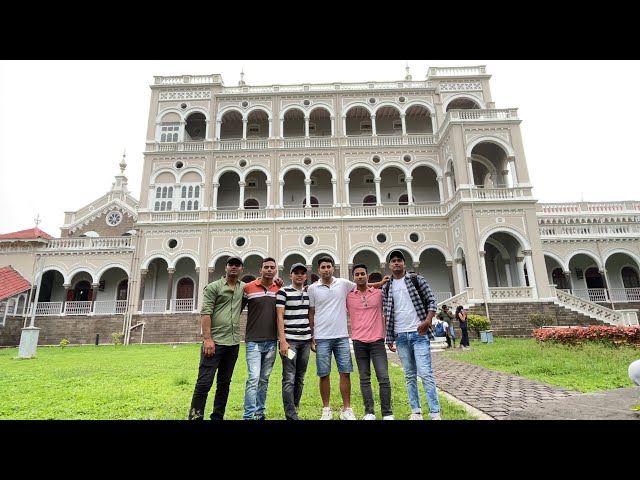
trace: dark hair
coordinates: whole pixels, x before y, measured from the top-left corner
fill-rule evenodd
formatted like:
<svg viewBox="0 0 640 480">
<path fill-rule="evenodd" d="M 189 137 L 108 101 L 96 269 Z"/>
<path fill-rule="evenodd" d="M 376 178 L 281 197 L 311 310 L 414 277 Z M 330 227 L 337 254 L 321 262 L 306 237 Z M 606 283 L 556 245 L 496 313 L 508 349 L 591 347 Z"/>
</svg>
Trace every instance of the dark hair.
<svg viewBox="0 0 640 480">
<path fill-rule="evenodd" d="M 456 309 L 456 314 L 457 314 L 464 309 L 464 306 L 460 305 L 458 305 L 458 307 Z"/>
<path fill-rule="evenodd" d="M 355 265 L 354 265 L 352 269 L 352 273 L 353 271 L 354 273 L 357 268 L 363 268 L 368 275 L 368 270 L 365 264 L 360 263 Z"/>
<path fill-rule="evenodd" d="M 317 266 L 319 267 L 321 263 L 326 262 L 332 263 L 331 264 L 332 266 L 336 266 L 335 265 L 333 258 L 329 256 L 324 256 L 320 258 L 319 258 L 317 262 Z"/>
<path fill-rule="evenodd" d="M 275 263 L 277 268 L 277 263 L 275 259 L 271 257 L 266 257 L 264 258 L 263 258 L 261 263 L 261 267 L 264 266 L 265 263 L 271 261 Z"/>
</svg>

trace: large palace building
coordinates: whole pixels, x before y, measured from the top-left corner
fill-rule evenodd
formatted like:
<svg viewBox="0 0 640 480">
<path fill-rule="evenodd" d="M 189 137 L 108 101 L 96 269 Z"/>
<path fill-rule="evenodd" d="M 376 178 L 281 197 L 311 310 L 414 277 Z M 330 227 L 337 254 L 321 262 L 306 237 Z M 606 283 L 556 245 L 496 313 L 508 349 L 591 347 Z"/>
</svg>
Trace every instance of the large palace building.
<svg viewBox="0 0 640 480">
<path fill-rule="evenodd" d="M 300 261 L 315 273 L 319 257 L 329 254 L 336 261 L 336 276 L 350 278 L 353 264 L 366 263 L 373 278 L 389 273 L 385 259 L 392 248 L 404 251 L 408 269 L 426 276 L 440 303 L 461 304 L 490 317 L 495 335 L 526 335 L 532 328 L 527 315 L 537 310 L 552 314 L 558 324 L 638 324 L 636 310 L 640 305 L 640 201 L 551 204 L 539 203 L 532 193 L 517 108 L 496 108 L 485 66 L 429 69 L 425 80 L 414 81 L 409 74 L 402 80 L 383 82 L 248 86 L 241 80 L 238 86 L 226 87 L 219 74 L 155 78 L 152 87 L 140 200 L 129 195 L 124 158 L 109 192 L 75 212 L 66 212 L 61 238 L 52 238 L 38 228 L 0 235 L 0 345 L 18 345 L 24 325 L 40 327 L 39 344 L 112 342 L 112 332 L 123 332 L 125 342 L 195 342 L 200 338 L 199 313 L 204 285 L 222 276 L 227 258 L 233 254 L 243 258 L 248 279 L 257 275 L 262 257 L 273 256 L 286 283 L 290 266 Z"/>
</svg>

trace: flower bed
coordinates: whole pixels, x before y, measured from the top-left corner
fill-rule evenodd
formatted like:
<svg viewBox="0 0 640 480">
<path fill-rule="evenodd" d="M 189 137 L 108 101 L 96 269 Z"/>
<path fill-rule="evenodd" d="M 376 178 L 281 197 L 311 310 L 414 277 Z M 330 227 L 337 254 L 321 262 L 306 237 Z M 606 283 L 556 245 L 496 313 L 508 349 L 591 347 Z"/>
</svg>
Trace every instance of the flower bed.
<svg viewBox="0 0 640 480">
<path fill-rule="evenodd" d="M 590 326 L 585 328 L 546 328 L 536 329 L 532 331 L 532 335 L 538 342 L 554 342 L 566 344 L 579 344 L 585 342 L 598 342 L 616 345 L 632 345 L 640 348 L 640 326 Z"/>
</svg>

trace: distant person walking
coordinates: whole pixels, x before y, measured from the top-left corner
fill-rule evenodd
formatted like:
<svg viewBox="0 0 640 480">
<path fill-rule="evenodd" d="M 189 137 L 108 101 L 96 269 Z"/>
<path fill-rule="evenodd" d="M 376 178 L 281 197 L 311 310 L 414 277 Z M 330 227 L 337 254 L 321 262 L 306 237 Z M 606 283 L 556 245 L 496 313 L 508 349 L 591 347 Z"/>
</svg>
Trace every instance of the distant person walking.
<svg viewBox="0 0 640 480">
<path fill-rule="evenodd" d="M 311 348 L 311 343 L 313 327 L 309 319 L 309 297 L 304 285 L 307 278 L 307 267 L 301 263 L 295 263 L 290 270 L 291 286 L 280 288 L 276 297 L 276 307 L 279 343 L 279 349 L 282 361 L 282 395 L 285 418 L 289 420 L 299 420 L 298 409 L 304 386 L 304 379 L 307 369 Z"/>
<path fill-rule="evenodd" d="M 373 364 L 379 387 L 381 413 L 383 420 L 394 420 L 391 398 L 391 385 L 388 372 L 388 361 L 385 344 L 385 324 L 382 312 L 382 293 L 380 289 L 368 286 L 368 274 L 366 264 L 356 264 L 353 268 L 353 277 L 356 287 L 348 293 L 346 301 L 352 329 L 352 341 L 360 379 L 360 388 L 363 399 L 365 410 L 364 420 L 375 420 L 374 400 L 371 384 L 371 364 Z M 389 282 L 389 277 L 385 276 L 384 280 Z"/>
<path fill-rule="evenodd" d="M 383 311 L 387 322 L 386 341 L 388 348 L 392 351 L 398 351 L 405 375 L 406 387 L 412 412 L 409 419 L 422 421 L 423 417 L 417 381 L 417 376 L 421 380 L 430 410 L 429 416 L 434 420 L 441 420 L 440 407 L 431 362 L 430 340 L 432 320 L 436 311 L 436 301 L 430 286 L 420 274 L 415 277 L 419 290 L 414 285 L 412 277 L 405 269 L 405 259 L 401 250 L 393 250 L 389 255 L 388 262 L 392 275 L 392 280 L 383 286 Z"/>
<path fill-rule="evenodd" d="M 460 347 L 464 350 L 468 350 L 470 346 L 469 342 L 467 314 L 466 311 L 462 305 L 459 305 L 456 309 L 456 317 L 459 321 L 459 325 L 462 332 L 462 336 L 460 342 Z"/>
<path fill-rule="evenodd" d="M 191 403 L 189 420 L 203 420 L 207 398 L 217 371 L 217 383 L 212 413 L 210 417 L 213 420 L 223 420 L 226 408 L 231 380 L 238 355 L 240 340 L 240 316 L 245 283 L 238 279 L 243 271 L 243 261 L 237 257 L 230 257 L 225 266 L 225 277 L 208 284 L 204 290 L 203 305 L 201 309 L 201 322 L 203 341 L 200 357 L 198 376 Z"/>
<path fill-rule="evenodd" d="M 455 315 L 447 305 L 443 303 L 441 310 L 436 316 L 436 318 L 447 323 L 448 327 L 446 334 L 447 344 L 449 348 L 455 348 L 455 344 L 456 340 L 454 324 Z"/>
</svg>

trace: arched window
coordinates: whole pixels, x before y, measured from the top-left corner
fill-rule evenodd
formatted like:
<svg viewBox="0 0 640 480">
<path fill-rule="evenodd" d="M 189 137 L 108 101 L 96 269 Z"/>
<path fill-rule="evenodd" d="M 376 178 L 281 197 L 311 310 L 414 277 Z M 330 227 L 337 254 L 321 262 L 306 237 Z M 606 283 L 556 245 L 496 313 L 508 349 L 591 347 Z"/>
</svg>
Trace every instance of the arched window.
<svg viewBox="0 0 640 480">
<path fill-rule="evenodd" d="M 375 206 L 376 204 L 376 196 L 374 195 L 367 195 L 363 200 L 363 206 Z"/>
<path fill-rule="evenodd" d="M 128 286 L 128 280 L 126 279 L 119 283 L 117 290 L 117 300 L 126 300 L 127 298 Z"/>
</svg>

